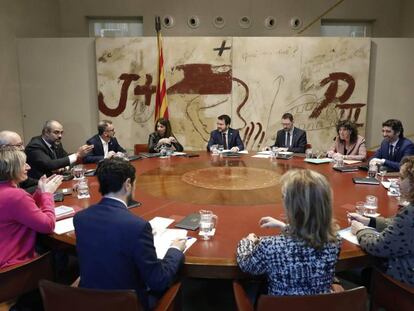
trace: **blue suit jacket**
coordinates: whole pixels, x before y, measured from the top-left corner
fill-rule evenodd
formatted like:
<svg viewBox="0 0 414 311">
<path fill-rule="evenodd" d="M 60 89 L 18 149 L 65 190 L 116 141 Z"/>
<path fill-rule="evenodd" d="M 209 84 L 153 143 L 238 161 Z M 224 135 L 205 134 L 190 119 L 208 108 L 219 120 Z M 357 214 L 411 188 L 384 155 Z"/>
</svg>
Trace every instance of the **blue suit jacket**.
<svg viewBox="0 0 414 311">
<path fill-rule="evenodd" d="M 157 259 L 153 241 L 152 228 L 148 222 L 133 214 L 119 201 L 104 197 L 99 203 L 77 213 L 74 218 L 74 223 L 77 241 L 77 249 L 80 266 L 81 287 L 97 289 L 134 289 L 137 293 L 139 299 L 145 310 L 153 306 L 155 300 L 154 296 L 160 295 L 162 291 L 166 290 L 173 280 L 184 257 L 182 252 L 174 248 L 170 248 L 163 260 Z"/>
<path fill-rule="evenodd" d="M 230 149 L 235 146 L 237 146 L 238 147 L 240 151 L 244 150 L 244 145 L 239 134 L 239 131 L 231 128 L 229 128 L 228 131 L 228 139 L 227 137 L 228 145 L 228 149 Z M 222 133 L 217 130 L 213 130 L 210 135 L 210 139 L 207 146 L 207 150 L 210 151 L 210 147 L 215 144 L 222 145 L 224 145 L 222 135 Z"/>
<path fill-rule="evenodd" d="M 400 167 L 400 163 L 403 157 L 410 155 L 414 155 L 414 144 L 409 139 L 405 138 L 400 138 L 395 148 L 393 158 L 389 154 L 389 147 L 390 145 L 387 140 L 383 140 L 379 149 L 374 154 L 373 158 L 385 159 L 384 165 L 391 170 L 395 171 L 399 171 Z"/>
<path fill-rule="evenodd" d="M 103 159 L 104 157 L 104 152 L 102 143 L 100 138 L 99 135 L 96 135 L 86 141 L 86 144 L 94 146 L 93 150 L 84 158 L 84 162 L 87 163 L 96 163 Z M 108 151 L 121 152 L 125 152 L 125 151 L 119 144 L 116 138 L 112 137 L 109 142 L 108 145 Z"/>
</svg>

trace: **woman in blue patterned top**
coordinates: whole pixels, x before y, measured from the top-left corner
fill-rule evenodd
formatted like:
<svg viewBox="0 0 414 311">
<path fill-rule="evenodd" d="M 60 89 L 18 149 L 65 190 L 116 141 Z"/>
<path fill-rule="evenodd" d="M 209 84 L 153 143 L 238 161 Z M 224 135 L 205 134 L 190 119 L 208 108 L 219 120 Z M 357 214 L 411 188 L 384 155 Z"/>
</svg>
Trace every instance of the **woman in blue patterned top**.
<svg viewBox="0 0 414 311">
<path fill-rule="evenodd" d="M 260 221 L 261 227 L 281 228 L 282 232 L 278 235 L 263 237 L 258 237 L 252 233 L 240 241 L 237 250 L 237 261 L 242 271 L 257 275 L 266 275 L 268 282 L 268 295 L 310 295 L 330 292 L 334 277 L 335 265 L 339 255 L 341 241 L 336 232 L 336 226 L 332 218 L 332 192 L 328 182 L 324 176 L 314 171 L 308 170 L 290 170 L 281 177 L 283 203 L 287 214 L 288 224 L 271 217 L 263 217 Z"/>
</svg>

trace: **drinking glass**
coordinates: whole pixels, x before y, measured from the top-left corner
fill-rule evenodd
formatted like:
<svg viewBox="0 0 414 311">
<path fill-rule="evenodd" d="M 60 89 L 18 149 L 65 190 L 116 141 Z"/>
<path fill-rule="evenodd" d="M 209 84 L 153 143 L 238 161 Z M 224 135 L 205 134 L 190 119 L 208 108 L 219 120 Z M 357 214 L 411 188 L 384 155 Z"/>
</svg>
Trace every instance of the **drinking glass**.
<svg viewBox="0 0 414 311">
<path fill-rule="evenodd" d="M 341 154 L 335 154 L 333 159 L 334 161 L 334 167 L 342 167 L 344 166 L 344 162 L 343 155 Z"/>
<path fill-rule="evenodd" d="M 211 150 L 212 155 L 218 155 L 219 153 L 218 149 L 218 145 L 216 144 L 212 145 L 210 148 L 210 152 Z"/>
<path fill-rule="evenodd" d="M 383 183 L 385 175 L 387 174 L 387 170 L 385 166 L 381 166 L 380 165 L 378 174 L 380 178 L 381 183 L 382 181 Z"/>
<path fill-rule="evenodd" d="M 359 202 L 356 202 L 355 207 L 356 213 L 361 214 L 359 215 L 364 215 L 365 211 L 365 202 L 361 201 L 357 201 Z"/>
<path fill-rule="evenodd" d="M 224 146 L 222 145 L 218 145 L 218 150 L 220 153 L 224 150 Z"/>
<path fill-rule="evenodd" d="M 213 230 L 214 230 L 217 224 L 218 217 L 211 212 L 213 211 L 205 210 L 201 210 L 199 211 L 200 217 L 200 236 L 201 234 L 203 240 L 208 240 L 213 236 L 214 232 Z"/>
<path fill-rule="evenodd" d="M 85 169 L 84 168 L 82 164 L 80 164 L 75 166 L 74 166 L 72 170 L 72 174 L 73 174 L 75 180 L 80 180 L 84 178 Z"/>
<path fill-rule="evenodd" d="M 75 188 L 76 190 L 78 199 L 90 198 L 88 183 L 86 179 L 84 179 L 79 181 Z"/>
<path fill-rule="evenodd" d="M 309 159 L 313 158 L 313 152 L 311 148 L 307 148 L 309 149 L 306 149 L 305 154 L 306 158 Z"/>
<path fill-rule="evenodd" d="M 279 149 L 276 147 L 272 147 L 272 148 L 271 152 L 272 150 L 271 157 L 273 158 L 277 158 L 277 157 L 279 153 Z"/>
<path fill-rule="evenodd" d="M 378 168 L 377 164 L 373 163 L 372 162 L 369 166 L 369 168 L 367 176 L 369 178 L 375 178 L 377 174 L 378 170 Z"/>
<path fill-rule="evenodd" d="M 372 195 L 368 195 L 367 197 L 366 195 L 365 208 L 365 213 L 363 213 L 367 216 L 376 216 L 377 214 L 378 205 L 378 201 L 377 197 Z"/>
</svg>

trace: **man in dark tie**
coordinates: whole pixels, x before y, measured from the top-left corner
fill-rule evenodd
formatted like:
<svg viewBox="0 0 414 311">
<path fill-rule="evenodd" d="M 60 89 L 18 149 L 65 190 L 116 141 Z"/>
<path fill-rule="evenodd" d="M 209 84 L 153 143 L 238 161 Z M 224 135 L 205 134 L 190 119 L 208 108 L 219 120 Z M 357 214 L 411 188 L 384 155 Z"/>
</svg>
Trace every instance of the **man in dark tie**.
<svg viewBox="0 0 414 311">
<path fill-rule="evenodd" d="M 233 152 L 241 151 L 244 150 L 244 145 L 239 135 L 239 131 L 234 129 L 230 128 L 231 118 L 227 115 L 219 115 L 217 122 L 217 129 L 211 132 L 209 141 L 207 147 L 207 149 L 209 152 L 212 145 L 222 145 L 224 150 L 229 150 L 229 149 Z"/>
<path fill-rule="evenodd" d="M 101 120 L 98 125 L 98 134 L 87 140 L 86 144 L 94 146 L 93 150 L 85 157 L 84 162 L 87 163 L 96 163 L 106 158 L 111 158 L 120 154 L 126 153 L 125 149 L 121 147 L 117 140 L 114 136 L 115 134 L 115 130 L 113 125 L 111 121 L 107 120 Z"/>
<path fill-rule="evenodd" d="M 285 113 L 282 117 L 282 121 L 281 121 L 283 129 L 279 130 L 276 135 L 276 139 L 274 145 L 267 148 L 276 147 L 283 148 L 287 151 L 298 153 L 304 153 L 306 148 L 307 142 L 306 131 L 305 131 L 294 126 L 294 122 L 293 115 L 289 113 Z"/>
<path fill-rule="evenodd" d="M 400 120 L 390 119 L 382 123 L 382 132 L 384 140 L 383 140 L 379 149 L 375 153 L 370 163 L 374 163 L 385 166 L 388 171 L 399 171 L 400 167 L 400 163 L 403 157 L 410 155 L 414 155 L 414 145 L 412 141 L 404 137 L 404 131 L 403 126 Z"/>
<path fill-rule="evenodd" d="M 93 146 L 84 145 L 80 147 L 76 153 L 68 154 L 64 149 L 61 142 L 63 135 L 63 126 L 58 121 L 52 120 L 45 121 L 42 131 L 42 135 L 40 136 L 33 137 L 25 149 L 27 156 L 27 162 L 31 167 L 28 173 L 29 177 L 37 179 L 44 175 L 49 176 L 54 173 L 58 173 L 64 170 L 65 167 L 75 163 L 85 157 L 85 155 L 93 149 Z"/>
</svg>

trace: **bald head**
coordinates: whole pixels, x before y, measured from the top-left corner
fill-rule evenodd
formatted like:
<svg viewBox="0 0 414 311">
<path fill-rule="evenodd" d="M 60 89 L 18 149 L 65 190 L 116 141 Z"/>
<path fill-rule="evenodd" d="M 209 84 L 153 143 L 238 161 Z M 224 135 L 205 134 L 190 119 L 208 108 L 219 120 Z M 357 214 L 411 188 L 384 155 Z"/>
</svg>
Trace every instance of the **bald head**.
<svg viewBox="0 0 414 311">
<path fill-rule="evenodd" d="M 23 142 L 19 134 L 15 133 L 17 132 L 10 131 L 4 130 L 6 131 L 0 131 L 0 146 L 12 146 L 24 148 Z"/>
<path fill-rule="evenodd" d="M 49 120 L 44 123 L 44 125 L 42 131 L 42 136 L 48 143 L 53 144 L 60 144 L 63 136 L 63 126 L 58 121 L 54 120 Z"/>
</svg>

